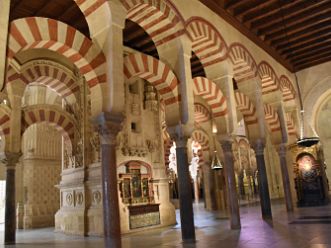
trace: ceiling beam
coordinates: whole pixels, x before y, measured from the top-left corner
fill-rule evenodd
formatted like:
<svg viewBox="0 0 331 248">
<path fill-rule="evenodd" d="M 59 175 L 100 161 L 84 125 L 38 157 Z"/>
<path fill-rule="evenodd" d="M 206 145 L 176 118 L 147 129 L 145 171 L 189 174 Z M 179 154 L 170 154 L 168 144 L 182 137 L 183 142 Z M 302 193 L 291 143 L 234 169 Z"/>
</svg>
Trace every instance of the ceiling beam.
<svg viewBox="0 0 331 248">
<path fill-rule="evenodd" d="M 284 37 L 279 39 L 273 40 L 270 44 L 275 47 L 277 51 L 286 49 L 287 48 L 296 45 L 304 43 L 313 39 L 327 35 L 331 32 L 331 27 L 325 26 L 321 26 L 323 27 L 318 28 L 311 32 L 305 33 L 299 36 L 293 36 L 290 38 Z"/>
<path fill-rule="evenodd" d="M 285 30 L 281 30 L 265 36 L 265 40 L 269 40 L 271 43 L 273 39 L 278 39 L 282 37 L 288 38 L 295 35 L 300 32 L 306 32 L 306 30 L 308 30 L 312 31 L 317 28 L 319 28 L 323 26 L 329 26 L 331 23 L 331 11 L 327 14 L 325 13 L 317 18 L 314 18 L 314 20 L 311 19 L 296 25 L 292 27 L 287 29 L 285 33 Z"/>
<path fill-rule="evenodd" d="M 331 40 L 331 38 L 327 38 L 329 39 L 320 39 L 313 43 L 310 43 L 312 44 L 299 48 L 301 49 L 289 50 L 287 54 L 283 54 L 286 55 L 286 59 L 294 58 L 295 57 L 299 55 L 301 55 L 311 51 L 313 49 L 317 49 L 321 47 L 329 44 Z"/>
<path fill-rule="evenodd" d="M 274 33 L 278 31 L 283 30 L 285 29 L 284 24 L 286 27 L 286 29 L 290 29 L 296 27 L 294 26 L 302 25 L 302 23 L 309 23 L 312 19 L 314 22 L 313 18 L 317 19 L 317 20 L 321 18 L 322 19 L 326 16 L 330 16 L 331 8 L 331 3 L 326 3 L 328 4 L 321 5 L 317 8 L 313 9 L 310 9 L 301 13 L 290 18 L 285 18 L 284 21 L 281 19 L 276 23 L 267 26 L 258 30 L 258 33 L 269 35 L 270 33 Z"/>
<path fill-rule="evenodd" d="M 259 14 L 260 12 L 264 12 L 264 9 L 273 4 L 274 4 L 274 1 L 279 1 L 277 0 L 270 0 L 268 1 L 264 0 L 260 0 L 255 2 L 251 1 L 250 5 L 245 8 L 236 9 L 233 11 L 233 15 L 241 21 L 242 21 L 244 16 L 254 12 L 255 14 L 258 10 Z"/>
<path fill-rule="evenodd" d="M 287 69 L 291 72 L 294 72 L 292 65 L 278 54 L 275 49 L 274 49 L 266 44 L 249 30 L 248 28 L 243 26 L 239 21 L 228 13 L 225 9 L 221 8 L 217 5 L 217 3 L 212 0 L 200 0 L 200 1 L 230 24 L 257 45 L 261 48 L 266 52 L 270 54 L 273 58 L 281 64 Z"/>
<path fill-rule="evenodd" d="M 314 37 L 313 35 L 311 39 L 304 40 L 295 44 L 295 46 L 292 46 L 290 45 L 278 50 L 279 52 L 280 53 L 286 55 L 284 54 L 289 54 L 294 53 L 298 49 L 302 48 L 306 48 L 321 41 L 329 40 L 331 37 L 331 32 L 329 32 L 322 35 Z M 286 53 L 284 52 L 285 50 L 286 52 Z"/>
<path fill-rule="evenodd" d="M 256 22 L 261 19 L 266 18 L 275 14 L 278 12 L 279 12 L 279 4 L 274 4 L 264 8 L 263 12 L 257 11 L 247 14 L 244 15 L 242 19 L 242 22 L 249 27 L 250 27 L 252 23 Z M 282 2 L 282 9 L 285 9 L 291 7 L 296 4 L 297 4 L 296 1 L 285 1 L 287 2 Z"/>
<path fill-rule="evenodd" d="M 327 62 L 331 60 L 331 55 L 320 59 L 319 59 L 311 61 L 309 61 L 306 63 L 301 64 L 296 66 L 296 72 L 300 70 L 301 70 L 314 66 L 316 66 L 325 62 Z"/>
<path fill-rule="evenodd" d="M 278 6 L 278 10 L 275 14 L 259 20 L 260 21 L 253 22 L 250 27 L 253 32 L 257 32 L 257 30 L 261 29 L 269 25 L 277 23 L 280 20 L 284 17 L 284 18 L 288 18 L 304 11 L 303 9 L 311 8 L 312 6 L 310 1 L 306 1 L 298 0 L 300 1 L 295 1 L 295 5 L 287 9 L 282 6 L 282 7 Z"/>
<path fill-rule="evenodd" d="M 247 0 L 241 0 L 243 1 L 237 0 L 229 0 L 225 2 L 224 7 L 227 10 L 232 10 L 237 7 L 241 5 L 245 2 L 247 2 Z"/>
<path fill-rule="evenodd" d="M 325 57 L 329 56 L 331 54 L 331 50 L 329 48 L 328 50 L 324 49 L 323 48 L 323 52 L 322 49 L 317 55 L 316 53 L 305 56 L 299 59 L 292 62 L 295 65 L 293 66 L 298 65 L 302 63 L 307 63 L 305 62 L 310 61 L 318 59 L 323 59 Z"/>
</svg>

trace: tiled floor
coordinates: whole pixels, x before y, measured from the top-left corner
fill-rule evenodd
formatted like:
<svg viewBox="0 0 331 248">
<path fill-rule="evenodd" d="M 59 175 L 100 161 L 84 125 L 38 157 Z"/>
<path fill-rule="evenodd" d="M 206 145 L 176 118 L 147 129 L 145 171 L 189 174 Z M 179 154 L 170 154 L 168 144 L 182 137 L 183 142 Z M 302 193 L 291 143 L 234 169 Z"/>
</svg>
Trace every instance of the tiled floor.
<svg viewBox="0 0 331 248">
<path fill-rule="evenodd" d="M 230 248 L 234 247 L 249 248 L 300 248 L 331 248 L 331 205 L 327 206 L 310 208 L 296 209 L 295 213 L 290 216 L 286 213 L 284 203 L 273 203 L 273 221 L 269 223 L 263 221 L 260 216 L 260 209 L 259 205 L 242 207 L 241 212 L 242 230 L 230 230 L 228 221 L 224 218 L 222 213 L 216 213 L 206 212 L 201 205 L 195 207 L 195 219 L 197 242 L 194 244 L 183 244 L 181 240 L 180 225 L 167 228 L 154 230 L 128 235 L 122 236 L 122 248 L 150 248 L 154 247 L 171 248 L 178 248 L 182 247 L 193 248 Z M 17 245 L 5 247 L 34 248 L 62 248 L 66 247 L 75 248 L 103 248 L 103 240 L 100 238 L 90 238 L 75 237 L 54 233 L 52 229 L 41 229 L 29 231 L 19 231 L 17 234 Z M 0 238 L 2 243 L 3 234 L 1 231 Z M 296 224 L 288 224 L 292 222 Z"/>
</svg>

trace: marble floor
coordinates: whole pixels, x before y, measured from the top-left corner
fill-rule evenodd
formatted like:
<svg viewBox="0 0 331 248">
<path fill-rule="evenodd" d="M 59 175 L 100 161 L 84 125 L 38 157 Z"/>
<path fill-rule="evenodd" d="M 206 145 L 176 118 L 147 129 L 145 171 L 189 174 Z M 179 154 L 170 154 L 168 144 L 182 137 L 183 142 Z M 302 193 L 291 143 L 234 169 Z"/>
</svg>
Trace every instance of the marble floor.
<svg viewBox="0 0 331 248">
<path fill-rule="evenodd" d="M 224 217 L 224 213 L 214 212 L 206 212 L 201 204 L 195 206 L 194 212 L 195 216 L 196 234 L 197 242 L 194 244 L 183 244 L 181 240 L 180 225 L 126 235 L 122 236 L 122 248 L 151 248 L 155 247 L 170 248 L 179 248 L 183 247 L 188 248 L 230 248 L 234 247 L 247 248 L 294 248 L 298 247 L 303 248 L 331 248 L 331 205 L 319 207 L 315 207 L 296 209 L 293 215 L 288 215 L 285 210 L 285 205 L 281 202 L 273 202 L 272 208 L 274 217 L 272 222 L 266 222 L 261 219 L 259 205 L 246 205 L 240 209 L 241 213 L 242 230 L 230 230 L 228 220 Z M 103 241 L 101 238 L 81 237 L 74 237 L 52 232 L 54 229 L 42 229 L 17 232 L 17 244 L 9 246 L 0 245 L 0 247 L 27 248 L 62 248 L 66 247 L 75 248 L 103 248 Z M 3 243 L 3 231 L 0 230 L 0 243 Z"/>
</svg>

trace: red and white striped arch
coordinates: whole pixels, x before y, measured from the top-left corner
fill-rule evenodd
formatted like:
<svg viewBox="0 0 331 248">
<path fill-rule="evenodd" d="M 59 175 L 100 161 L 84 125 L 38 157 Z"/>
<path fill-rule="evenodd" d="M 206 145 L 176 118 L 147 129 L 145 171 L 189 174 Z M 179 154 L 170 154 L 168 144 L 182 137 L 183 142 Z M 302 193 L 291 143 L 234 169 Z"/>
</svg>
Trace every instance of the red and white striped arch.
<svg viewBox="0 0 331 248">
<path fill-rule="evenodd" d="M 101 84 L 106 82 L 106 59 L 101 49 L 90 40 L 74 28 L 64 23 L 51 19 L 39 17 L 28 17 L 26 18 L 18 19 L 11 22 L 8 46 L 8 56 L 11 60 L 18 52 L 30 49 L 39 49 L 41 48 L 50 50 L 64 56 L 77 66 L 80 72 L 85 78 L 91 90 L 92 95 L 91 100 L 98 103 L 98 110 L 101 111 L 103 107 L 100 98 L 102 99 L 103 93 L 101 89 Z"/>
<path fill-rule="evenodd" d="M 106 0 L 74 0 L 86 18 L 93 13 L 98 12 L 101 7 L 101 6 L 105 5 L 104 6 L 109 8 L 109 7 Z"/>
<path fill-rule="evenodd" d="M 10 122 L 11 110 L 6 106 L 2 104 L 0 106 L 0 127 L 2 135 L 5 137 L 6 143 L 9 141 L 8 138 L 8 137 L 10 133 Z"/>
<path fill-rule="evenodd" d="M 183 19 L 176 8 L 170 1 L 166 0 L 120 0 L 127 11 L 127 18 L 136 23 L 144 29 L 149 35 L 154 42 L 156 47 L 157 47 L 175 38 L 183 33 L 184 23 Z"/>
<path fill-rule="evenodd" d="M 32 105 L 28 106 L 23 109 L 23 131 L 25 131 L 30 125 L 38 123 L 48 123 L 55 126 L 63 135 L 66 140 L 70 140 L 72 145 L 73 144 L 75 132 L 75 122 L 71 116 L 60 108 L 53 106 L 55 105 L 48 106 L 44 104 L 39 105 Z"/>
<path fill-rule="evenodd" d="M 215 27 L 210 23 L 206 20 L 200 17 L 191 17 L 187 22 L 185 26 L 186 31 L 189 37 L 192 42 L 192 49 L 199 59 L 202 65 L 205 67 L 209 66 L 221 61 L 225 60 L 227 56 L 227 46 L 223 38 Z"/>
<path fill-rule="evenodd" d="M 221 91 L 214 82 L 206 78 L 202 77 L 196 77 L 193 79 L 194 87 L 194 94 L 197 95 L 201 96 L 207 103 L 210 107 L 213 115 L 213 117 L 221 117 L 226 116 L 228 112 L 226 99 Z"/>
<path fill-rule="evenodd" d="M 253 57 L 249 51 L 242 44 L 238 43 L 232 43 L 229 48 L 229 50 L 228 55 L 234 67 L 233 66 L 234 77 L 237 83 L 243 82 L 244 81 L 255 77 L 257 72 L 257 65 Z"/>
<path fill-rule="evenodd" d="M 270 64 L 265 61 L 262 61 L 258 66 L 258 74 L 262 82 L 262 93 L 264 94 L 279 90 L 279 84 L 277 76 L 274 70 L 270 65 Z"/>
<path fill-rule="evenodd" d="M 76 80 L 72 75 L 65 71 L 55 66 L 48 64 L 40 64 L 36 65 L 30 64 L 22 67 L 22 75 L 26 81 L 24 83 L 29 83 L 36 82 L 44 85 L 49 87 L 55 91 L 60 95 L 67 98 L 68 102 L 73 103 L 75 100 L 75 95 L 79 90 L 79 86 Z M 8 83 L 12 82 L 9 79 Z"/>
<path fill-rule="evenodd" d="M 295 90 L 290 80 L 284 75 L 283 75 L 279 78 L 280 84 L 280 88 L 282 92 L 283 96 L 283 100 L 286 102 L 287 101 L 294 100 L 296 95 Z"/>
<path fill-rule="evenodd" d="M 28 84 L 29 83 L 27 79 L 19 72 L 17 72 L 9 63 L 7 70 L 7 83 L 16 82 L 20 83 L 22 85 Z"/>
<path fill-rule="evenodd" d="M 197 142 L 201 145 L 201 150 L 204 151 L 210 151 L 210 147 L 209 138 L 207 134 L 203 131 L 199 129 L 195 129 L 197 130 L 194 130 L 191 137 L 192 139 L 193 140 Z"/>
<path fill-rule="evenodd" d="M 266 103 L 265 102 L 264 107 L 265 119 L 271 132 L 273 132 L 280 131 L 281 129 L 280 122 L 278 114 L 271 105 L 270 105 Z"/>
<path fill-rule="evenodd" d="M 298 136 L 297 133 L 295 122 L 291 114 L 292 113 L 287 112 L 285 116 L 286 120 L 287 127 L 288 133 L 290 136 L 294 136 L 296 137 Z"/>
<path fill-rule="evenodd" d="M 178 90 L 178 82 L 177 78 L 169 66 L 151 56 L 140 53 L 136 53 L 129 55 L 124 58 L 124 71 L 125 79 L 128 80 L 138 77 L 146 80 L 152 84 L 157 90 L 164 102 L 166 108 L 170 105 L 178 104 L 180 100 L 180 96 Z"/>
<path fill-rule="evenodd" d="M 209 110 L 203 105 L 199 103 L 194 103 L 194 116 L 195 122 L 199 123 L 203 123 L 209 121 L 211 117 Z"/>
<path fill-rule="evenodd" d="M 256 114 L 256 109 L 252 102 L 251 101 L 246 95 L 242 93 L 237 91 L 236 93 L 235 91 L 235 98 L 237 107 L 240 112 L 241 110 L 242 115 L 243 115 L 245 122 L 246 125 L 249 125 L 258 123 L 258 120 Z"/>
</svg>

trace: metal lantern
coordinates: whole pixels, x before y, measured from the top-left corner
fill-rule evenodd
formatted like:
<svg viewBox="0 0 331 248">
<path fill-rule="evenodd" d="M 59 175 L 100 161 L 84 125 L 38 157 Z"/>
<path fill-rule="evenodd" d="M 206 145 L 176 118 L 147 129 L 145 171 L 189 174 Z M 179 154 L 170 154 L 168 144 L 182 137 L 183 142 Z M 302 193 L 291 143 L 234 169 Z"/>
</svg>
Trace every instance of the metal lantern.
<svg viewBox="0 0 331 248">
<path fill-rule="evenodd" d="M 217 155 L 217 151 L 214 151 L 214 153 L 211 165 L 211 169 L 216 170 L 223 169 L 223 166 L 219 159 Z"/>
</svg>

